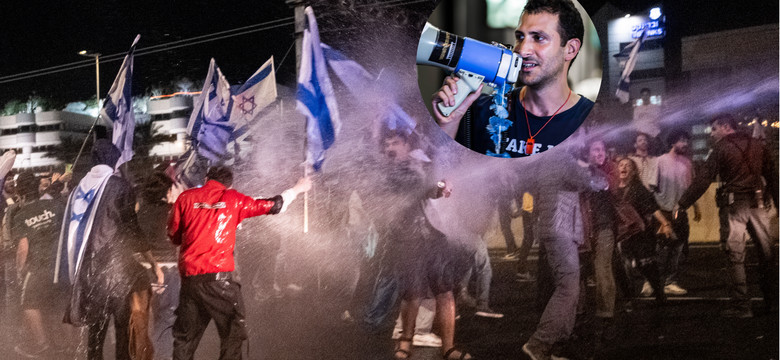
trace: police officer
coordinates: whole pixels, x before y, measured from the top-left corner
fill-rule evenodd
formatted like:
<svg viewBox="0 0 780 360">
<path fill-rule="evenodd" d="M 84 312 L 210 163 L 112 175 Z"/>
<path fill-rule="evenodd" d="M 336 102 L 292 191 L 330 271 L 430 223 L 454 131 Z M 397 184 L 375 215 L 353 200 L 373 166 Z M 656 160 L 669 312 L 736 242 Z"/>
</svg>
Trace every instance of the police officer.
<svg viewBox="0 0 780 360">
<path fill-rule="evenodd" d="M 746 243 L 743 235 L 746 229 L 758 249 L 759 258 L 760 284 L 768 311 L 775 310 L 777 305 L 777 274 L 769 231 L 769 216 L 764 207 L 764 198 L 769 194 L 777 205 L 778 197 L 778 175 L 773 159 L 763 143 L 737 131 L 736 119 L 729 114 L 721 114 L 714 117 L 711 121 L 712 130 L 711 135 L 715 141 L 712 150 L 703 167 L 696 175 L 691 186 L 685 192 L 678 203 L 680 209 L 685 209 L 693 204 L 707 189 L 719 174 L 722 185 L 716 193 L 716 204 L 727 214 L 728 236 L 723 247 L 731 264 L 731 280 L 730 289 L 732 300 L 730 307 L 722 311 L 721 315 L 727 317 L 748 318 L 753 316 L 747 291 L 746 276 L 744 263 Z"/>
</svg>

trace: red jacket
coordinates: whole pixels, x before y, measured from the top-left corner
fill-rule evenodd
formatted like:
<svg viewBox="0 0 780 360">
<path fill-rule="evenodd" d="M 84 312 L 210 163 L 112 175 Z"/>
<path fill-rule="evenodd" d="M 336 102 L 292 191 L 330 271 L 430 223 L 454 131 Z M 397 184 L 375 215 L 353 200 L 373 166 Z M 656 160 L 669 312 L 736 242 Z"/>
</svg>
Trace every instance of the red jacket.
<svg viewBox="0 0 780 360">
<path fill-rule="evenodd" d="M 168 235 L 173 243 L 181 246 L 179 257 L 179 271 L 182 276 L 234 271 L 234 260 L 235 236 L 236 229 L 243 219 L 266 214 L 277 214 L 283 205 L 281 195 L 271 199 L 262 199 L 256 200 L 235 190 L 229 189 L 217 181 L 210 180 L 202 187 L 185 191 L 180 195 L 175 203 L 168 222 Z"/>
</svg>

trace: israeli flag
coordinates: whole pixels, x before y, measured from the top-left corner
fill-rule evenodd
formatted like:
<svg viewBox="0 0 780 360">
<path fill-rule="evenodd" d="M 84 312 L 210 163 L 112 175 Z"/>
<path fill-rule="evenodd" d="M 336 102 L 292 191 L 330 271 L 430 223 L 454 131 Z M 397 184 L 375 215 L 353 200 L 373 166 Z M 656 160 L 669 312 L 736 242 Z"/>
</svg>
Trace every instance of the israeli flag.
<svg viewBox="0 0 780 360">
<path fill-rule="evenodd" d="M 256 117 L 260 112 L 277 98 L 277 91 L 275 77 L 275 71 L 273 57 L 271 57 L 236 91 L 233 97 L 233 103 L 230 120 L 238 128 L 244 127 Z"/>
<path fill-rule="evenodd" d="M 120 165 L 132 159 L 133 155 L 132 149 L 135 124 L 131 91 L 132 87 L 133 60 L 135 47 L 141 36 L 137 35 L 132 44 L 130 49 L 125 58 L 106 98 L 105 103 L 100 112 L 100 116 L 113 127 L 112 143 L 123 152 L 115 168 L 119 168 Z"/>
<path fill-rule="evenodd" d="M 348 58 L 340 52 L 321 42 L 321 47 L 329 69 L 333 72 L 336 76 L 346 87 L 350 93 L 354 96 L 362 97 L 375 80 L 373 76 L 360 64 Z"/>
<path fill-rule="evenodd" d="M 191 138 L 193 148 L 196 148 L 198 153 L 214 164 L 229 158 L 227 151 L 227 144 L 231 139 L 235 126 L 230 121 L 230 111 L 232 104 L 230 86 L 212 57 L 210 63 L 209 70 L 202 90 L 195 102 L 193 111 L 190 117 L 187 131 Z"/>
<path fill-rule="evenodd" d="M 614 56 L 620 61 L 622 66 L 623 61 L 620 59 L 625 59 L 627 53 L 628 53 L 628 57 L 625 63 L 616 93 L 616 95 L 622 103 L 627 103 L 629 99 L 630 75 L 633 71 L 638 57 L 638 53 L 646 37 L 646 30 L 643 30 L 639 38 L 638 38 L 633 42 L 625 47 L 621 52 Z"/>
<path fill-rule="evenodd" d="M 308 7 L 304 10 L 308 20 L 308 26 L 304 31 L 302 52 L 298 83 L 296 108 L 307 118 L 307 150 L 306 161 L 315 171 L 319 171 L 325 158 L 325 151 L 333 145 L 335 138 L 341 127 L 338 108 L 333 89 L 328 73 L 326 60 L 321 45 L 316 20 L 312 8 Z"/>
</svg>

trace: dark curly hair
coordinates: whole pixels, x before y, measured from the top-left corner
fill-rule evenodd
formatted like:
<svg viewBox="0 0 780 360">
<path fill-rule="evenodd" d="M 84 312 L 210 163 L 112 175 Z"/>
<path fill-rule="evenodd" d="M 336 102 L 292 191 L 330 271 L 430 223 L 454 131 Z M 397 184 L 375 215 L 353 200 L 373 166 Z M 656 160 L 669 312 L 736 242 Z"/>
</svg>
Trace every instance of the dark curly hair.
<svg viewBox="0 0 780 360">
<path fill-rule="evenodd" d="M 208 169 L 206 176 L 207 178 L 219 182 L 225 186 L 228 187 L 232 186 L 233 180 L 233 172 L 229 167 L 225 166 L 215 166 Z"/>
<path fill-rule="evenodd" d="M 565 46 L 566 42 L 572 39 L 578 39 L 582 44 L 584 36 L 584 27 L 581 15 L 571 0 L 529 0 L 526 4 L 523 13 L 536 14 L 543 12 L 549 13 L 554 15 L 558 15 L 559 19 L 558 31 L 561 38 L 561 46 Z M 575 56 L 570 63 L 574 63 Z"/>
</svg>

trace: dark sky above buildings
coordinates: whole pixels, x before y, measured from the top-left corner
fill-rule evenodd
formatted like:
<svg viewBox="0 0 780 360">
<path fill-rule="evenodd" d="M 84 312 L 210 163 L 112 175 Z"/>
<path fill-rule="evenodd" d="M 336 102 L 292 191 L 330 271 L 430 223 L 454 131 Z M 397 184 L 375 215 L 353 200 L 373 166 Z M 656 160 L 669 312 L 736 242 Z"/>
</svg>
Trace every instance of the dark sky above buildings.
<svg viewBox="0 0 780 360">
<path fill-rule="evenodd" d="M 11 0 L 0 2 L 0 107 L 11 99 L 25 100 L 31 93 L 71 100 L 87 99 L 95 93 L 95 66 L 22 80 L 3 83 L 1 78 L 25 72 L 86 60 L 76 52 L 86 49 L 108 55 L 126 52 L 135 34 L 142 34 L 138 49 L 292 17 L 294 13 L 283 0 L 262 1 L 252 0 L 215 1 L 211 0 L 150 0 L 122 1 L 118 0 L 82 1 Z M 160 84 L 168 84 L 172 79 L 184 76 L 197 81 L 205 76 L 209 58 L 214 57 L 229 81 L 234 84 L 244 81 L 270 56 L 274 55 L 277 67 L 293 42 L 292 19 L 274 23 L 275 28 L 155 53 L 136 56 L 134 93 L 143 93 Z M 682 36 L 778 22 L 778 3 L 773 1 L 670 0 L 663 3 L 644 0 L 611 0 L 611 4 L 627 12 L 644 10 L 655 4 L 663 6 L 671 30 Z M 349 49 L 350 24 L 361 21 L 361 17 L 380 17 L 376 24 L 388 24 L 395 21 L 388 11 L 372 13 L 370 4 L 402 1 L 380 0 L 342 0 L 338 1 L 313 1 L 319 16 L 330 15 L 330 20 L 319 25 L 324 33 L 329 27 L 341 27 L 346 30 L 323 34 L 323 40 Z M 120 60 L 101 64 L 101 96 L 105 96 L 120 64 Z M 294 81 L 295 59 L 293 50 L 279 69 L 278 80 L 291 85 Z M 606 0 L 582 0 L 583 6 L 591 12 L 604 4 Z M 353 17 L 333 10 L 338 6 L 357 7 L 362 11 L 353 11 Z M 430 4 L 421 4 L 421 12 L 431 8 Z M 421 0 L 402 0 L 413 3 Z"/>
</svg>

